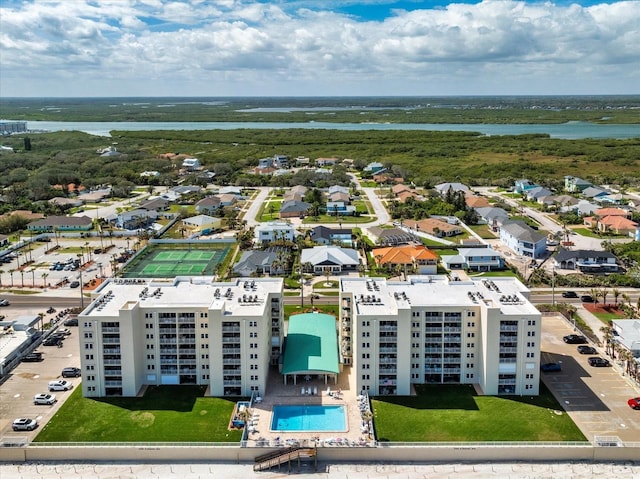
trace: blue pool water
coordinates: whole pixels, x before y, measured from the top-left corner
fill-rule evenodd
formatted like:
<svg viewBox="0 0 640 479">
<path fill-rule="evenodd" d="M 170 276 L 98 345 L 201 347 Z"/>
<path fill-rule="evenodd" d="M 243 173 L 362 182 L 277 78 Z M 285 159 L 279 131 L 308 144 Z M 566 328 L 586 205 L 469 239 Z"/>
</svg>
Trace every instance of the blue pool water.
<svg viewBox="0 0 640 479">
<path fill-rule="evenodd" d="M 271 430 L 278 431 L 331 431 L 342 432 L 347 430 L 346 423 L 346 413 L 345 406 L 291 405 L 277 405 L 273 407 L 273 412 L 271 426 Z"/>
</svg>

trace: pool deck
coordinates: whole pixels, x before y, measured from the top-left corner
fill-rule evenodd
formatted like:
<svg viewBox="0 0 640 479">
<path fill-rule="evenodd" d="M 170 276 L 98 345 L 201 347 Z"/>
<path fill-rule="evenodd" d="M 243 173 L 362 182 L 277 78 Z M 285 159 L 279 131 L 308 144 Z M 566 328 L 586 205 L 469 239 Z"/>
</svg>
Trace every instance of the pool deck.
<svg viewBox="0 0 640 479">
<path fill-rule="evenodd" d="M 302 378 L 294 386 L 289 379 L 289 384 L 283 384 L 283 377 L 271 370 L 267 390 L 262 396 L 262 402 L 254 404 L 252 408 L 253 419 L 247 443 L 247 447 L 273 447 L 293 445 L 343 447 L 343 446 L 364 447 L 372 444 L 374 438 L 361 429 L 363 421 L 360 410 L 359 391 L 355 391 L 352 382 L 352 372 L 350 367 L 345 366 L 339 376 L 337 385 L 329 378 L 326 385 L 323 379 L 316 378 L 306 381 Z M 272 410 L 274 405 L 341 405 L 346 406 L 347 423 L 347 431 L 328 432 L 324 431 L 295 431 L 287 432 L 271 430 Z M 300 391 L 303 387 L 307 390 L 317 388 L 318 395 L 302 395 Z M 332 392 L 341 391 L 338 399 L 333 395 L 328 395 L 326 390 L 330 387 Z"/>
</svg>

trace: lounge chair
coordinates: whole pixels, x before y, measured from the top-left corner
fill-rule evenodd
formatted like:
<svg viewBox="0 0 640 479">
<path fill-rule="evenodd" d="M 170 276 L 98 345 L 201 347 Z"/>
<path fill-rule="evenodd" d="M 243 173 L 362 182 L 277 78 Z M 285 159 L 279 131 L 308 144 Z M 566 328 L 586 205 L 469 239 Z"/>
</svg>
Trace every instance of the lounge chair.
<svg viewBox="0 0 640 479">
<path fill-rule="evenodd" d="M 301 389 L 301 395 L 305 395 L 305 389 L 303 386 Z"/>
<path fill-rule="evenodd" d="M 308 395 L 310 396 L 312 392 L 311 388 L 309 387 L 307 390 L 307 395 Z"/>
<path fill-rule="evenodd" d="M 317 387 L 314 386 L 313 391 L 313 395 L 317 395 L 318 394 Z"/>
</svg>

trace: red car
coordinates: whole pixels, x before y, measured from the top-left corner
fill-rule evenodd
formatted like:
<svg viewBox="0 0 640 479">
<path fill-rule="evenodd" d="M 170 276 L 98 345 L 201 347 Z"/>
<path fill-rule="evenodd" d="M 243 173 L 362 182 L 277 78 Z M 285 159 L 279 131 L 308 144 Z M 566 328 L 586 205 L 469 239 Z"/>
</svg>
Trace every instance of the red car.
<svg viewBox="0 0 640 479">
<path fill-rule="evenodd" d="M 640 410 L 640 397 L 635 397 L 637 398 L 632 398 L 628 400 L 628 404 L 631 408 L 636 410 Z"/>
</svg>

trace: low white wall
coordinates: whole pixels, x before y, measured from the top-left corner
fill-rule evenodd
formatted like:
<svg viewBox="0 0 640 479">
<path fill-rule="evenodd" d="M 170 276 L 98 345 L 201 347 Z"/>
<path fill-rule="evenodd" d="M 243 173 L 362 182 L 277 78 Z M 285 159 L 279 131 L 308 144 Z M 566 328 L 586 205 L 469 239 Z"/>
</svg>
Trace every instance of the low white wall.
<svg viewBox="0 0 640 479">
<path fill-rule="evenodd" d="M 361 448 L 343 447 L 326 447 L 318 448 L 318 461 L 332 463 L 375 462 L 408 462 L 427 463 L 460 462 L 574 461 L 610 462 L 615 461 L 638 461 L 640 457 L 640 446 L 628 447 L 595 447 L 587 445 L 546 447 L 540 446 L 509 446 L 503 444 L 494 446 L 489 445 L 473 446 L 405 446 Z M 200 461 L 246 463 L 254 463 L 254 457 L 275 450 L 270 448 L 256 448 L 191 446 L 187 447 L 173 446 L 77 446 L 42 446 L 8 447 L 0 448 L 0 461 L 8 462 L 59 461 L 93 461 L 97 462 L 116 461 L 153 462 L 184 461 Z"/>
</svg>

